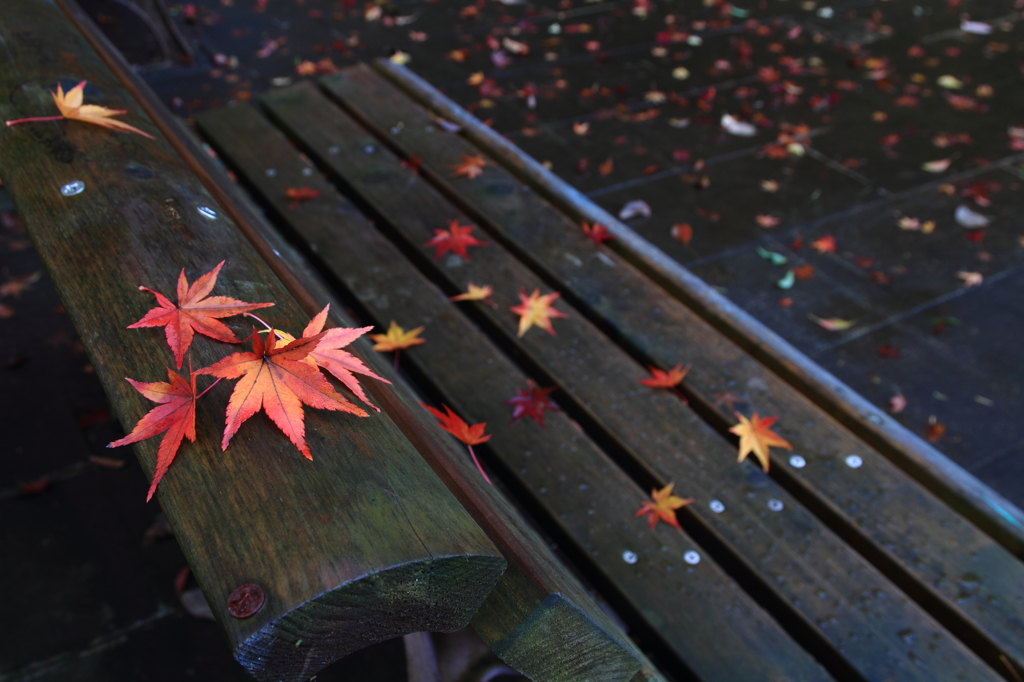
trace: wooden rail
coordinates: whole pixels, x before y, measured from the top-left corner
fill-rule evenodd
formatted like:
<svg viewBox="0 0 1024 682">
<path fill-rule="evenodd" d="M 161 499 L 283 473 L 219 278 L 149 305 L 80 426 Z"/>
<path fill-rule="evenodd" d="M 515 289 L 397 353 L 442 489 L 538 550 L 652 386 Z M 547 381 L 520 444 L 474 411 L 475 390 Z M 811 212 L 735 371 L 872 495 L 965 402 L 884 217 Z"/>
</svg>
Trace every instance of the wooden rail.
<svg viewBox="0 0 1024 682">
<path fill-rule="evenodd" d="M 309 463 L 268 423 L 255 418 L 245 425 L 224 453 L 218 443 L 229 386 L 219 386 L 198 404 L 196 443 L 186 445 L 160 487 L 159 499 L 194 573 L 238 660 L 261 680 L 305 680 L 323 665 L 367 644 L 412 631 L 461 628 L 477 610 L 504 570 L 505 559 L 413 448 L 386 413 L 363 419 L 309 410 L 305 421 L 315 459 Z M 54 4 L 39 0 L 0 5 L 1 116 L 5 119 L 54 113 L 48 89 L 88 79 L 87 101 L 129 111 L 130 120 L 158 137 L 153 141 L 68 120 L 0 128 L 0 173 L 123 424 L 131 425 L 151 407 L 123 378 L 161 381 L 171 360 L 160 330 L 126 330 L 153 304 L 139 284 L 170 293 L 183 266 L 192 280 L 226 257 L 217 292 L 249 300 L 276 302 L 267 316 L 277 326 L 300 331 L 308 317 L 121 84 Z M 244 583 L 258 585 L 266 601 L 256 614 L 231 615 L 228 596 Z M 233 349 L 198 337 L 190 354 L 197 367 L 209 364 Z M 145 471 L 153 472 L 157 441 L 148 440 L 135 447 Z"/>
</svg>

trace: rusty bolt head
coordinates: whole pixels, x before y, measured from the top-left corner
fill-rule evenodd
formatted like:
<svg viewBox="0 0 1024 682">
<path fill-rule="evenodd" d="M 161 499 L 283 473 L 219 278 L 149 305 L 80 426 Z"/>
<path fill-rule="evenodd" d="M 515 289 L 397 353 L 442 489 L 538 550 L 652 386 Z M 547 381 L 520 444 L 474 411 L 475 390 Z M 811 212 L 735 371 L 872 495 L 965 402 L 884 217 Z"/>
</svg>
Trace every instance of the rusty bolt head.
<svg viewBox="0 0 1024 682">
<path fill-rule="evenodd" d="M 236 618 L 247 618 L 256 614 L 261 610 L 265 602 L 265 594 L 263 589 L 258 585 L 250 583 L 241 585 L 230 594 L 227 600 L 227 607 L 229 614 Z"/>
</svg>

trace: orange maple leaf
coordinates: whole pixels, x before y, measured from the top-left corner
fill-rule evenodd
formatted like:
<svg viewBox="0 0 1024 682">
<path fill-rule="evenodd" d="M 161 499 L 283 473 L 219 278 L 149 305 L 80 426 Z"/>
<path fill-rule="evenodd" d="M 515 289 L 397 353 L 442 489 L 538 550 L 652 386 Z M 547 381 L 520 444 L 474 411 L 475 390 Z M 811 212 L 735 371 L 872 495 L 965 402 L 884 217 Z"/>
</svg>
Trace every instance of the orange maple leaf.
<svg viewBox="0 0 1024 682">
<path fill-rule="evenodd" d="M 604 242 L 616 238 L 609 231 L 607 227 L 598 223 L 589 224 L 585 222 L 580 224 L 584 234 L 597 244 L 599 245 Z"/>
<path fill-rule="evenodd" d="M 303 361 L 317 346 L 326 333 L 322 332 L 311 337 L 298 339 L 281 347 L 276 347 L 276 337 L 272 332 L 264 342 L 254 330 L 252 336 L 252 352 L 235 353 L 206 368 L 199 370 L 195 374 L 206 374 L 228 379 L 240 379 L 236 384 L 228 404 L 221 450 L 226 449 L 231 439 L 245 421 L 262 409 L 307 459 L 313 459 L 304 438 L 304 422 L 303 403 L 315 408 L 347 412 L 365 418 L 368 414 L 335 391 L 315 366 Z"/>
<path fill-rule="evenodd" d="M 511 311 L 521 316 L 518 329 L 518 337 L 522 337 L 531 326 L 535 325 L 552 335 L 556 334 L 552 326 L 550 318 L 568 318 L 567 314 L 563 313 L 552 307 L 553 301 L 560 296 L 559 291 L 541 296 L 537 288 L 528 298 L 525 292 L 525 288 L 521 288 L 519 295 L 522 304 L 511 307 Z"/>
<path fill-rule="evenodd" d="M 128 326 L 128 329 L 164 326 L 166 339 L 175 357 L 177 368 L 181 367 L 184 356 L 192 342 L 195 332 L 227 343 L 239 343 L 233 332 L 216 318 L 223 318 L 274 305 L 273 303 L 249 303 L 223 296 L 207 297 L 215 285 L 218 274 L 226 261 L 221 261 L 213 270 L 197 279 L 190 287 L 182 268 L 177 285 L 178 306 L 158 292 L 140 285 L 139 289 L 154 294 L 159 306 L 150 310 L 141 320 Z"/>
<path fill-rule="evenodd" d="M 458 220 L 449 220 L 447 229 L 434 229 L 435 236 L 422 246 L 427 247 L 435 246 L 435 260 L 439 259 L 444 253 L 451 251 L 460 256 L 466 261 L 470 260 L 466 250 L 467 246 L 484 246 L 488 244 L 478 240 L 469 234 L 475 227 L 471 225 L 461 226 Z"/>
<path fill-rule="evenodd" d="M 466 177 L 469 179 L 473 179 L 481 175 L 484 167 L 489 165 L 482 155 L 471 156 L 463 154 L 459 163 L 448 167 L 453 169 L 452 177 Z"/>
<path fill-rule="evenodd" d="M 184 436 L 194 443 L 196 438 L 195 427 L 195 403 L 202 394 L 196 395 L 196 374 L 192 373 L 189 382 L 173 370 L 168 369 L 169 382 L 158 382 L 146 383 L 127 378 L 128 382 L 145 397 L 159 404 L 138 421 L 130 434 L 108 444 L 108 448 L 118 447 L 143 440 L 165 433 L 158 448 L 155 472 L 147 496 L 147 502 L 152 498 L 159 483 L 173 461 Z"/>
<path fill-rule="evenodd" d="M 831 253 L 836 251 L 837 245 L 833 235 L 826 235 L 812 242 L 809 245 L 820 253 Z"/>
<path fill-rule="evenodd" d="M 386 334 L 370 334 L 370 338 L 376 342 L 372 349 L 383 352 L 394 351 L 425 343 L 427 339 L 419 338 L 419 335 L 425 327 L 421 326 L 407 332 L 392 320 Z"/>
<path fill-rule="evenodd" d="M 392 383 L 372 371 L 359 359 L 342 349 L 373 328 L 369 326 L 360 328 L 332 328 L 324 332 L 319 342 L 303 361 L 323 368 L 339 380 L 363 402 L 379 412 L 380 408 L 370 403 L 362 387 L 353 373 L 365 375 L 388 384 Z M 303 332 L 301 338 L 310 338 L 320 334 L 326 321 L 330 306 L 328 305 L 312 319 Z M 289 333 L 273 330 L 279 339 L 289 344 L 295 340 Z"/>
<path fill-rule="evenodd" d="M 37 121 L 50 121 L 63 119 L 80 121 L 93 124 L 112 129 L 135 133 L 152 140 L 153 136 L 122 121 L 111 118 L 112 116 L 126 114 L 128 110 L 114 110 L 103 106 L 83 104 L 85 81 L 83 81 L 65 93 L 59 83 L 56 91 L 50 93 L 61 115 L 54 117 L 37 117 L 6 121 L 7 126 L 12 126 L 20 123 Z"/>
<path fill-rule="evenodd" d="M 682 530 L 678 522 L 675 510 L 694 502 L 693 498 L 684 499 L 672 494 L 674 482 L 659 490 L 652 489 L 651 494 L 653 501 L 644 501 L 640 509 L 636 512 L 635 516 L 649 515 L 648 520 L 652 531 L 655 527 L 659 520 L 663 521 L 676 528 Z"/>
<path fill-rule="evenodd" d="M 468 286 L 467 292 L 449 298 L 452 302 L 463 301 L 480 301 L 485 303 L 497 309 L 497 304 L 490 300 L 490 297 L 493 293 L 493 288 L 488 285 L 478 286 L 470 282 Z"/>
<path fill-rule="evenodd" d="M 769 454 L 770 446 L 782 447 L 789 450 L 793 449 L 792 445 L 771 430 L 771 426 L 777 421 L 778 417 L 759 418 L 758 413 L 754 412 L 749 420 L 737 411 L 735 415 L 741 422 L 730 428 L 730 432 L 740 437 L 738 462 L 742 462 L 748 454 L 753 453 L 761 464 L 766 473 L 769 469 Z"/>
<path fill-rule="evenodd" d="M 304 202 L 311 200 L 320 196 L 321 191 L 307 186 L 301 186 L 303 187 L 288 188 L 284 191 L 287 198 L 292 200 L 289 206 L 289 210 L 293 210 L 299 205 Z"/>
<path fill-rule="evenodd" d="M 676 386 L 682 382 L 690 369 L 690 365 L 683 369 L 681 363 L 666 372 L 650 365 L 648 368 L 652 375 L 651 377 L 639 380 L 639 382 L 650 387 L 661 388 L 671 388 Z"/>
<path fill-rule="evenodd" d="M 451 434 L 467 445 L 474 463 L 487 483 L 491 484 L 490 480 L 480 464 L 471 446 L 489 441 L 491 436 L 484 433 L 487 423 L 481 423 L 469 425 L 446 405 L 442 403 L 445 413 L 422 403 L 420 404 L 438 420 L 438 424 L 442 429 Z"/>
</svg>

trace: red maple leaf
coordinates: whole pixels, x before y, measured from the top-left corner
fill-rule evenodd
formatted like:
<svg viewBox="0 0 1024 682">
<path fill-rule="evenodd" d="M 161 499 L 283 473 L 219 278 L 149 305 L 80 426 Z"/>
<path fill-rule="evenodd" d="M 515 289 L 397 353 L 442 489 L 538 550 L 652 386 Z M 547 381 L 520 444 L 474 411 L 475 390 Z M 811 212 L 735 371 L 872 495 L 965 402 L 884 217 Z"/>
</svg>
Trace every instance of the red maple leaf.
<svg viewBox="0 0 1024 682">
<path fill-rule="evenodd" d="M 174 354 L 177 368 L 181 367 L 184 357 L 193 340 L 194 332 L 228 343 L 239 343 L 233 332 L 216 318 L 230 317 L 249 311 L 274 305 L 273 303 L 249 303 L 223 296 L 208 297 L 216 282 L 218 274 L 226 261 L 221 261 L 213 270 L 202 276 L 189 286 L 183 268 L 180 274 L 177 285 L 178 305 L 173 304 L 163 295 L 146 287 L 138 287 L 144 291 L 148 291 L 156 297 L 159 307 L 153 308 L 139 321 L 128 326 L 128 329 L 164 326 L 167 341 Z"/>
<path fill-rule="evenodd" d="M 451 434 L 467 445 L 474 463 L 487 483 L 491 482 L 478 460 L 472 447 L 475 444 L 483 443 L 489 440 L 492 436 L 484 434 L 486 423 L 481 423 L 469 425 L 451 410 L 447 405 L 443 404 L 444 413 L 427 405 L 421 403 L 422 406 L 438 419 L 438 424 L 442 429 Z"/>
<path fill-rule="evenodd" d="M 831 235 L 826 235 L 810 243 L 810 246 L 820 253 L 825 253 L 827 252 L 832 253 L 836 251 L 836 243 L 834 237 Z"/>
<path fill-rule="evenodd" d="M 368 416 L 364 410 L 356 406 L 335 391 L 316 366 L 303 361 L 316 347 L 327 332 L 296 340 L 277 349 L 275 333 L 269 334 L 265 343 L 253 329 L 252 340 L 252 352 L 241 352 L 233 354 L 208 367 L 196 372 L 228 379 L 242 378 L 236 384 L 227 407 L 225 429 L 222 441 L 222 449 L 226 449 L 232 437 L 246 420 L 262 409 L 308 460 L 313 458 L 304 439 L 304 421 L 303 404 L 322 409 L 347 412 L 362 417 Z"/>
<path fill-rule="evenodd" d="M 460 226 L 458 220 L 450 220 L 448 224 L 448 229 L 434 229 L 435 236 L 422 246 L 429 247 L 435 247 L 435 260 L 439 259 L 444 253 L 451 251 L 466 260 L 470 260 L 466 250 L 467 246 L 484 246 L 488 244 L 478 240 L 469 233 L 476 227 L 472 225 Z"/>
<path fill-rule="evenodd" d="M 548 397 L 555 387 L 543 388 L 538 387 L 529 380 L 526 389 L 517 389 L 516 395 L 503 403 L 514 407 L 510 425 L 514 425 L 526 416 L 532 418 L 540 427 L 544 428 L 544 411 L 559 411 L 559 407 Z"/>
<path fill-rule="evenodd" d="M 483 168 L 489 164 L 487 162 L 482 155 L 471 156 L 463 154 L 459 163 L 448 167 L 453 169 L 452 177 L 457 177 L 464 176 L 471 180 L 474 179 L 483 173 Z"/>
<path fill-rule="evenodd" d="M 650 365 L 648 368 L 652 375 L 651 377 L 639 380 L 639 382 L 647 386 L 658 388 L 671 388 L 676 386 L 681 383 L 690 369 L 690 365 L 683 369 L 681 363 L 666 372 Z"/>
<path fill-rule="evenodd" d="M 616 238 L 609 231 L 607 227 L 598 223 L 589 224 L 584 222 L 580 224 L 584 234 L 597 244 L 599 245 L 604 242 Z"/>
<path fill-rule="evenodd" d="M 318 197 L 322 191 L 304 185 L 303 187 L 289 188 L 285 191 L 286 197 L 292 200 L 289 206 L 289 210 L 293 210 L 300 204 Z"/>
<path fill-rule="evenodd" d="M 202 394 L 196 395 L 196 374 L 192 372 L 189 382 L 172 370 L 168 369 L 169 382 L 142 383 L 129 378 L 128 382 L 145 397 L 159 404 L 138 421 L 130 434 L 108 444 L 108 448 L 121 446 L 147 439 L 165 432 L 158 449 L 155 472 L 147 496 L 147 502 L 151 499 L 159 483 L 173 461 L 184 436 L 194 443 L 196 438 L 195 427 L 195 403 Z"/>
</svg>

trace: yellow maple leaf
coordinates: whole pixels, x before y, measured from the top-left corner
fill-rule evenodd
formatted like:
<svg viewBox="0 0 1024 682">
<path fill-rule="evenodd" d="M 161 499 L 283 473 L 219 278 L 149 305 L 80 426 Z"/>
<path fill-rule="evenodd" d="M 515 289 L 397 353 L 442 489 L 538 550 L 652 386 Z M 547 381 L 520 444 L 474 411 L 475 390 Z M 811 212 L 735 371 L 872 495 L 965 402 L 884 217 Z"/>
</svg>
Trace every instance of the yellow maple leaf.
<svg viewBox="0 0 1024 682">
<path fill-rule="evenodd" d="M 425 343 L 425 339 L 419 338 L 419 334 L 424 330 L 423 326 L 407 331 L 395 323 L 396 322 L 392 320 L 386 334 L 370 334 L 369 337 L 376 342 L 372 349 L 383 352 L 394 351 Z"/>
<path fill-rule="evenodd" d="M 567 318 L 568 315 L 557 310 L 552 307 L 553 301 L 560 296 L 559 291 L 541 296 L 537 288 L 528 298 L 523 287 L 519 294 L 521 305 L 511 307 L 511 311 L 520 315 L 518 331 L 518 336 L 522 337 L 531 326 L 535 325 L 551 334 L 556 335 L 551 323 L 551 318 Z"/>
<path fill-rule="evenodd" d="M 694 502 L 693 498 L 684 499 L 672 494 L 674 482 L 659 490 L 652 489 L 652 501 L 644 501 L 640 509 L 636 512 L 635 516 L 649 515 L 648 520 L 652 531 L 659 520 L 663 521 L 682 531 L 676 516 L 675 510 Z"/>
<path fill-rule="evenodd" d="M 478 286 L 470 282 L 468 286 L 467 292 L 451 297 L 450 298 L 451 301 L 481 301 L 495 308 L 499 307 L 494 302 L 489 300 L 490 297 L 493 293 L 493 288 L 488 285 Z"/>
<path fill-rule="evenodd" d="M 56 92 L 51 92 L 53 99 L 63 118 L 71 120 L 76 120 L 118 130 L 135 133 L 154 140 L 152 136 L 124 122 L 111 118 L 112 116 L 126 114 L 127 110 L 114 110 L 103 106 L 83 104 L 85 81 L 83 81 L 64 94 L 62 87 L 59 83 Z"/>
<path fill-rule="evenodd" d="M 742 462 L 748 454 L 753 453 L 761 464 L 766 473 L 769 469 L 769 451 L 771 446 L 782 447 L 792 451 L 792 445 L 770 429 L 778 417 L 771 417 L 759 418 L 758 413 L 754 412 L 749 420 L 737 411 L 735 415 L 741 422 L 730 428 L 730 432 L 740 437 L 738 462 Z"/>
</svg>

